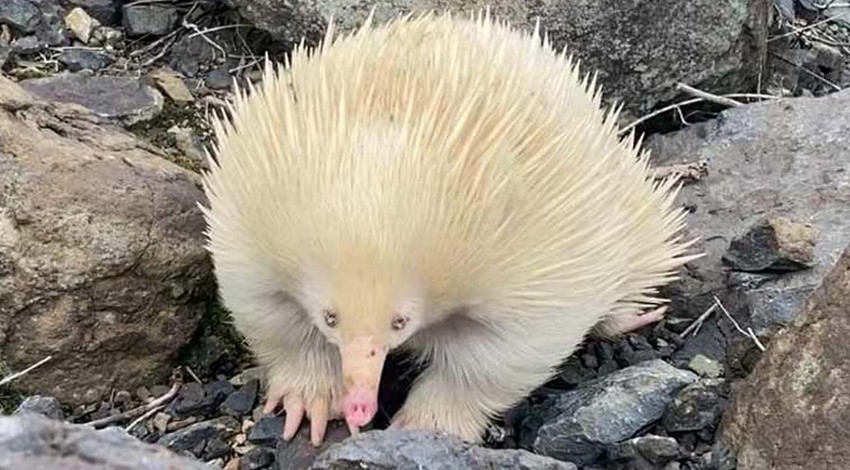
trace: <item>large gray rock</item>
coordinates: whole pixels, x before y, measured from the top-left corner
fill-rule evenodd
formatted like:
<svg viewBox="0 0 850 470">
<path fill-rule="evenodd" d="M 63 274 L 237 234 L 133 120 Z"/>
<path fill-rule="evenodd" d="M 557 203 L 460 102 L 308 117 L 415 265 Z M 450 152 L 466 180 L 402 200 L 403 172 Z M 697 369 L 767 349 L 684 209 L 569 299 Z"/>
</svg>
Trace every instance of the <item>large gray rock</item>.
<svg viewBox="0 0 850 470">
<path fill-rule="evenodd" d="M 21 370 L 51 355 L 53 359 L 10 384 L 24 393 L 48 394 L 72 405 L 96 400 L 114 389 L 131 389 L 166 379 L 181 347 L 191 339 L 214 291 L 211 265 L 203 244 L 204 220 L 196 204 L 204 199 L 197 176 L 158 156 L 153 149 L 120 130 L 98 124 L 100 119 L 76 105 L 39 103 L 11 81 L 0 77 L 0 355 L 10 370 Z"/>
<path fill-rule="evenodd" d="M 834 469 L 850 468 L 850 429 L 847 425 L 850 420 L 850 343 L 846 340 L 850 331 L 850 247 L 820 287 L 810 296 L 790 326 L 775 336 L 753 374 L 735 392 L 732 404 L 724 416 L 721 431 L 722 439 L 737 457 L 737 470 L 752 470 L 769 468 L 775 470 Z"/>
<path fill-rule="evenodd" d="M 304 36 L 311 45 L 323 37 L 328 18 L 332 17 L 341 30 L 349 31 L 360 25 L 374 6 L 376 21 L 383 21 L 414 10 L 441 10 L 445 8 L 464 13 L 490 6 L 492 13 L 526 29 L 533 28 L 537 18 L 557 49 L 566 47 L 582 60 L 586 71 L 599 71 L 606 99 L 624 101 L 626 113 L 637 115 L 676 96 L 675 83 L 682 82 L 715 92 L 738 91 L 757 78 L 765 59 L 766 26 L 771 4 L 770 0 L 734 0 L 723 2 L 708 0 L 606 0 L 598 1 L 556 0 L 541 2 L 509 0 L 403 0 L 368 2 L 353 2 L 349 0 L 229 0 L 249 20 L 282 41 L 297 44 Z"/>
<path fill-rule="evenodd" d="M 400 470 L 452 470 L 456 469 L 523 470 L 577 470 L 574 464 L 559 461 L 520 450 L 494 450 L 468 444 L 454 437 L 422 431 L 405 431 L 389 430 L 363 433 L 332 446 L 315 460 L 310 469 L 315 470 L 358 470 L 366 468 L 374 468 Z"/>
<path fill-rule="evenodd" d="M 700 240 L 695 249 L 702 250 L 707 256 L 690 263 L 682 273 L 682 280 L 673 285 L 672 317 L 696 318 L 714 302 L 712 295 L 717 295 L 743 328 L 752 326 L 759 335 L 766 335 L 792 318 L 808 294 L 819 285 L 850 241 L 850 116 L 850 94 L 849 90 L 820 98 L 799 98 L 749 105 L 727 110 L 716 120 L 694 125 L 683 131 L 654 137 L 647 143 L 653 154 L 652 164 L 657 166 L 708 161 L 708 176 L 682 189 L 678 202 L 691 209 L 688 219 L 688 237 L 697 236 Z M 759 225 L 763 218 L 784 217 L 793 222 L 810 224 L 815 230 L 812 268 L 791 272 L 735 272 L 721 261 L 733 240 Z M 724 351 L 726 339 L 755 348 L 753 342 L 739 333 L 719 310 L 701 330 L 702 339 L 685 343 L 688 355 L 701 353 L 718 360 L 717 351 Z M 724 343 L 704 346 L 701 352 L 688 346 L 703 341 Z M 723 334 L 719 334 L 715 321 L 719 321 Z"/>
<path fill-rule="evenodd" d="M 86 426 L 76 425 L 35 417 L 0 417 L 0 470 L 14 470 L 27 469 L 52 470 L 210 470 L 203 463 L 179 456 L 162 447 L 145 444 L 116 428 L 98 431 Z"/>
<path fill-rule="evenodd" d="M 29 92 L 46 101 L 73 103 L 86 107 L 101 117 L 118 120 L 127 125 L 151 119 L 161 111 L 163 106 L 163 97 L 158 91 L 146 85 L 136 78 L 112 76 L 94 76 L 71 73 L 64 73 L 48 77 L 24 80 L 20 85 Z"/>
<path fill-rule="evenodd" d="M 520 438 L 521 445 L 539 454 L 582 465 L 593 463 L 604 453 L 606 447 L 626 440 L 662 417 L 668 405 L 679 390 L 698 378 L 695 374 L 675 368 L 661 360 L 652 360 L 622 369 L 596 380 L 582 384 L 578 388 L 556 396 L 533 408 L 523 420 Z"/>
</svg>

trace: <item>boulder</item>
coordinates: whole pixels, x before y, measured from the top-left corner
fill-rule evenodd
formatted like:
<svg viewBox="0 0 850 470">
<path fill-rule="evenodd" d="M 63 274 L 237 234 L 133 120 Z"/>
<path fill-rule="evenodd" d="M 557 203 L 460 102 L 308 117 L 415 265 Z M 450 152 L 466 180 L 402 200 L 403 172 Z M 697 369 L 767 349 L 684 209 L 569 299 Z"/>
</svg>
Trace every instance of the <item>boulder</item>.
<svg viewBox="0 0 850 470">
<path fill-rule="evenodd" d="M 850 428 L 846 425 L 850 419 L 850 345 L 846 340 L 850 331 L 850 249 L 849 247 L 823 283 L 807 300 L 790 326 L 776 335 L 751 376 L 734 392 L 732 404 L 724 416 L 721 426 L 721 440 L 737 458 L 737 470 L 765 469 L 788 470 L 850 468 Z"/>
<path fill-rule="evenodd" d="M 113 389 L 132 389 L 167 378 L 179 350 L 191 339 L 214 291 L 211 264 L 203 245 L 204 220 L 197 204 L 204 198 L 197 176 L 160 157 L 156 150 L 115 127 L 101 124 L 100 118 L 76 105 L 40 103 L 12 82 L 0 76 L 0 356 L 10 370 L 21 370 L 50 356 L 51 360 L 10 384 L 23 392 L 48 394 L 70 405 L 96 401 Z"/>
<path fill-rule="evenodd" d="M 681 330 L 710 307 L 716 294 L 743 329 L 750 327 L 763 338 L 790 321 L 808 294 L 818 287 L 850 240 L 850 114 L 850 94 L 850 90 L 818 98 L 792 98 L 743 106 L 725 111 L 715 120 L 693 125 L 684 131 L 654 136 L 648 140 L 647 147 L 652 153 L 651 164 L 657 167 L 702 162 L 707 163 L 708 175 L 682 188 L 677 202 L 690 210 L 686 237 L 700 238 L 694 249 L 703 251 L 707 256 L 688 264 L 678 281 L 667 290 L 673 299 L 668 324 L 678 319 Z M 730 251 L 734 241 L 764 227 L 764 219 L 786 221 L 781 224 L 790 227 L 810 224 L 814 238 L 803 243 L 807 268 L 790 272 L 776 269 L 773 261 L 759 270 L 757 265 L 726 264 L 723 259 L 741 259 Z M 741 374 L 745 362 L 742 351 L 755 351 L 755 343 L 740 333 L 718 308 L 700 330 L 696 340 L 689 340 L 675 358 L 685 364 L 698 353 L 722 362 L 724 351 L 739 358 L 728 363 L 732 377 Z"/>
<path fill-rule="evenodd" d="M 97 431 L 87 426 L 70 424 L 38 417 L 27 416 L 23 417 L 0 417 L 0 470 L 27 469 L 52 470 L 121 470 L 131 468 L 137 470 L 206 470 L 210 468 L 202 463 L 177 455 L 163 447 L 146 444 L 130 436 L 119 428 L 113 428 Z"/>
<path fill-rule="evenodd" d="M 739 91 L 756 80 L 764 65 L 768 15 L 772 4 L 769 0 L 734 0 L 726 2 L 707 0 L 638 0 L 626 2 L 615 0 L 593 1 L 559 0 L 543 2 L 530 2 L 511 0 L 416 0 L 361 2 L 305 0 L 228 0 L 250 21 L 283 42 L 294 44 L 306 37 L 308 44 L 314 44 L 322 38 L 329 18 L 343 31 L 350 31 L 361 25 L 374 6 L 376 21 L 382 22 L 414 10 L 449 10 L 466 13 L 489 7 L 496 16 L 507 19 L 519 27 L 530 31 L 538 20 L 558 50 L 565 47 L 579 58 L 587 71 L 598 71 L 607 101 L 619 100 L 625 103 L 624 119 L 631 118 L 677 96 L 676 81 L 719 93 Z"/>
<path fill-rule="evenodd" d="M 484 468 L 494 470 L 577 470 L 574 464 L 559 461 L 520 450 L 496 450 L 471 445 L 451 436 L 423 431 L 406 431 L 390 430 L 363 433 L 331 446 L 315 460 L 309 468 L 313 470 L 357 470 L 367 468 L 375 468 L 401 470 L 472 469 Z"/>
</svg>

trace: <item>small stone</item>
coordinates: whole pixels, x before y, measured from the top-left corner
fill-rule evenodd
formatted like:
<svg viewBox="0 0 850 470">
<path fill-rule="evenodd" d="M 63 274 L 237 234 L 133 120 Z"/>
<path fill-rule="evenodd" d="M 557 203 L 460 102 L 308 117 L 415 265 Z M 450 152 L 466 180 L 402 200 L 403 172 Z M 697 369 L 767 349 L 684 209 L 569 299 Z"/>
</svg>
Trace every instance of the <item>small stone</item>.
<svg viewBox="0 0 850 470">
<path fill-rule="evenodd" d="M 586 353 L 581 355 L 582 362 L 585 367 L 592 369 L 596 369 L 599 365 L 598 361 L 595 355 L 590 353 Z"/>
<path fill-rule="evenodd" d="M 205 385 L 205 394 L 211 407 L 216 407 L 226 400 L 227 397 L 236 392 L 236 388 L 229 382 L 225 380 L 216 380 Z"/>
<path fill-rule="evenodd" d="M 783 217 L 776 217 L 762 220 L 743 235 L 732 240 L 729 249 L 723 257 L 723 261 L 740 271 L 791 271 L 803 269 L 813 266 L 814 260 L 815 230 L 812 226 L 795 222 Z"/>
<path fill-rule="evenodd" d="M 12 44 L 12 49 L 15 53 L 24 55 L 37 53 L 46 48 L 47 44 L 36 36 L 33 35 L 17 38 Z"/>
<path fill-rule="evenodd" d="M 680 450 L 677 441 L 673 438 L 654 435 L 646 435 L 631 439 L 615 445 L 609 450 L 608 457 L 613 460 L 620 461 L 628 461 L 632 460 L 643 461 L 650 464 L 655 468 L 661 467 L 680 456 Z"/>
<path fill-rule="evenodd" d="M 161 434 L 165 434 L 168 430 L 168 425 L 172 418 L 168 413 L 160 412 L 155 414 L 152 420 L 153 425 L 156 430 Z"/>
<path fill-rule="evenodd" d="M 724 372 L 724 369 L 722 364 L 701 354 L 697 354 L 688 362 L 688 369 L 703 377 L 712 378 L 717 378 L 722 376 Z"/>
<path fill-rule="evenodd" d="M 186 104 L 194 101 L 194 97 L 182 79 L 172 70 L 161 68 L 150 72 L 149 76 L 160 90 L 173 101 L 178 104 Z"/>
<path fill-rule="evenodd" d="M 229 72 L 225 69 L 216 69 L 207 74 L 204 82 L 206 87 L 213 90 L 221 90 L 230 89 L 233 84 L 233 78 Z"/>
<path fill-rule="evenodd" d="M 114 0 L 70 0 L 69 3 L 83 8 L 86 13 L 102 24 L 111 25 L 120 20 L 118 8 L 118 3 Z"/>
<path fill-rule="evenodd" d="M 225 441 L 237 432 L 239 423 L 231 417 L 227 416 L 197 423 L 175 432 L 163 436 L 156 442 L 176 452 L 188 451 L 198 458 L 210 459 L 226 455 L 229 449 Z"/>
<path fill-rule="evenodd" d="M 3 0 L 0 4 L 0 24 L 7 24 L 24 33 L 34 33 L 41 22 L 41 13 L 36 5 L 32 2 L 28 0 Z"/>
<path fill-rule="evenodd" d="M 206 394 L 203 385 L 196 382 L 189 382 L 182 385 L 176 397 L 167 408 L 166 411 L 176 416 L 187 416 L 201 411 L 206 404 Z"/>
<path fill-rule="evenodd" d="M 244 385 L 250 381 L 255 379 L 259 380 L 261 385 L 263 384 L 263 380 L 264 376 L 263 371 L 261 367 L 253 367 L 245 369 L 241 372 L 230 379 L 230 383 L 236 386 Z"/>
<path fill-rule="evenodd" d="M 714 427 L 719 420 L 729 392 L 729 385 L 723 379 L 703 379 L 683 388 L 678 394 L 663 416 L 662 425 L 669 432 L 692 432 Z"/>
<path fill-rule="evenodd" d="M 152 396 L 151 392 L 147 387 L 141 386 L 136 390 L 136 394 L 137 398 L 143 402 L 148 402 L 148 400 L 152 398 Z"/>
<path fill-rule="evenodd" d="M 91 44 L 103 46 L 109 49 L 115 49 L 124 38 L 123 33 L 119 30 L 107 27 L 99 27 L 92 33 Z"/>
<path fill-rule="evenodd" d="M 171 32 L 180 18 L 179 11 L 174 6 L 163 4 L 129 4 L 123 6 L 123 25 L 129 36 L 139 36 L 143 35 L 160 36 L 167 34 Z"/>
<path fill-rule="evenodd" d="M 238 392 L 232 394 L 222 403 L 220 410 L 224 413 L 236 417 L 240 417 L 251 411 L 257 398 L 257 394 L 259 387 L 259 381 L 253 380 L 240 388 Z"/>
<path fill-rule="evenodd" d="M 255 447 L 242 456 L 240 470 L 257 470 L 269 468 L 275 463 L 275 455 L 273 450 L 262 447 Z"/>
<path fill-rule="evenodd" d="M 86 11 L 78 7 L 71 10 L 65 17 L 65 24 L 78 39 L 85 44 L 88 44 L 93 30 L 99 26 L 99 22 L 88 15 Z"/>
<path fill-rule="evenodd" d="M 248 435 L 248 441 L 254 444 L 262 446 L 268 445 L 272 445 L 279 439 L 283 432 L 284 417 L 280 416 L 266 417 L 259 419 L 251 429 Z"/>
<path fill-rule="evenodd" d="M 170 388 L 170 387 L 163 385 L 155 385 L 149 389 L 152 396 L 153 397 L 160 397 L 164 395 L 169 392 Z"/>
<path fill-rule="evenodd" d="M 54 420 L 61 421 L 65 418 L 59 402 L 56 398 L 49 396 L 36 396 L 27 397 L 18 407 L 12 415 L 39 415 Z"/>
</svg>

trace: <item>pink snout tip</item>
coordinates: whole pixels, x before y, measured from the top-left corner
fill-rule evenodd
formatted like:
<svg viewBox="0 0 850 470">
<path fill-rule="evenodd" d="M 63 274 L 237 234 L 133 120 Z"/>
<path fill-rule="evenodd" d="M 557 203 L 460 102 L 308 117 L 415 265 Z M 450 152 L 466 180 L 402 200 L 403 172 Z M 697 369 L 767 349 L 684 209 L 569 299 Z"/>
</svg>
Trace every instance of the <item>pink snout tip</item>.
<svg viewBox="0 0 850 470">
<path fill-rule="evenodd" d="M 355 390 L 347 394 L 344 403 L 344 407 L 345 419 L 348 424 L 359 427 L 364 426 L 371 422 L 377 410 L 377 398 L 369 394 L 362 390 Z"/>
</svg>

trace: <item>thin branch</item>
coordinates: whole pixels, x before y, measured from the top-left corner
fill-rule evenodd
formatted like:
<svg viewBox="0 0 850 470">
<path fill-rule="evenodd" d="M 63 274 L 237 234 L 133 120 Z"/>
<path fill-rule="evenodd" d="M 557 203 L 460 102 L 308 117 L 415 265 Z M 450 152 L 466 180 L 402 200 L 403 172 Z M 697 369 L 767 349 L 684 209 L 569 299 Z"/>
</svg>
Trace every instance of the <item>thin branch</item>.
<svg viewBox="0 0 850 470">
<path fill-rule="evenodd" d="M 717 309 L 719 304 L 715 300 L 715 303 L 689 325 L 679 336 L 680 338 L 684 339 L 687 335 L 693 331 L 695 334 L 708 317 Z"/>
<path fill-rule="evenodd" d="M 735 319 L 731 315 L 722 304 L 718 298 L 714 296 L 715 301 L 725 315 L 733 324 L 738 331 L 745 336 L 753 340 L 756 345 L 761 351 L 765 351 L 765 348 L 754 333 L 750 327 L 747 331 L 742 329 Z"/>
<path fill-rule="evenodd" d="M 700 90 L 683 83 L 677 83 L 677 89 L 696 97 L 718 104 L 730 107 L 736 107 L 743 106 L 743 103 L 727 97 L 720 96 Z"/>
<path fill-rule="evenodd" d="M 617 135 L 624 135 L 634 128 L 642 123 L 669 111 L 679 108 L 679 107 L 706 101 L 704 98 L 692 98 L 665 107 L 648 114 L 634 121 L 620 130 Z M 751 93 L 735 93 L 722 95 L 723 97 L 732 98 L 755 99 L 780 99 L 780 97 L 771 95 Z"/>
<path fill-rule="evenodd" d="M 14 373 L 0 380 L 0 387 L 15 380 L 23 376 L 44 364 L 52 359 L 52 355 L 45 358 L 20 372 Z"/>
<path fill-rule="evenodd" d="M 158 398 L 148 403 L 126 411 L 119 414 L 110 416 L 86 423 L 85 424 L 90 425 L 96 428 L 100 428 L 110 424 L 132 418 L 140 415 L 153 409 L 166 404 L 175 397 L 181 386 L 181 381 L 176 381 L 172 386 L 170 390 Z"/>
<path fill-rule="evenodd" d="M 165 403 L 149 410 L 147 412 L 140 416 L 128 425 L 125 429 L 127 433 L 140 423 L 149 418 L 166 407 Z"/>
</svg>

